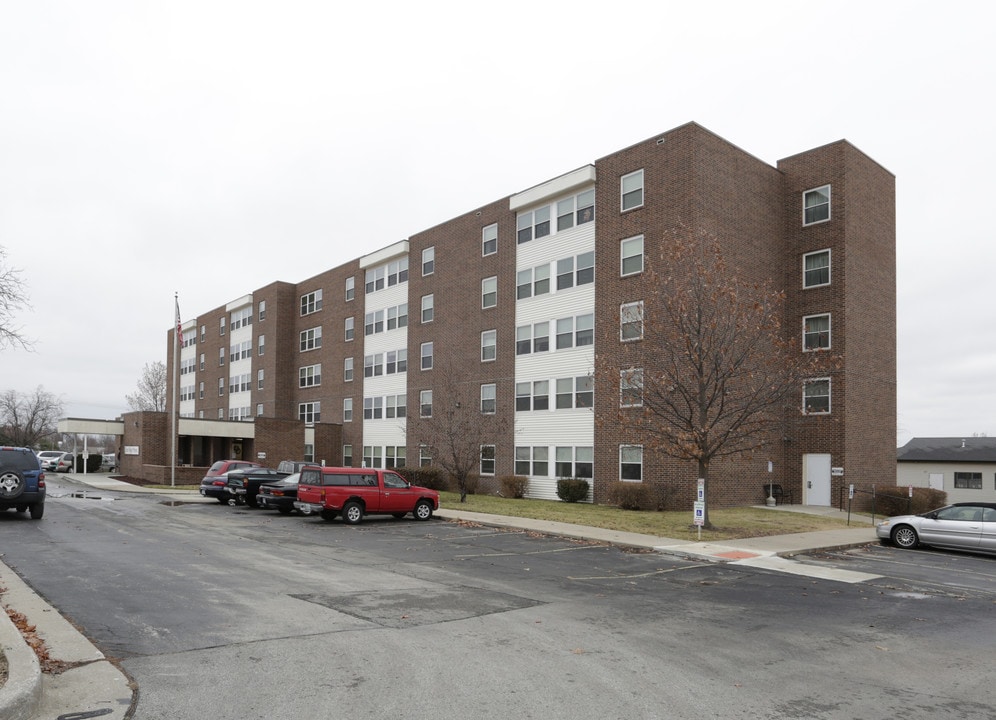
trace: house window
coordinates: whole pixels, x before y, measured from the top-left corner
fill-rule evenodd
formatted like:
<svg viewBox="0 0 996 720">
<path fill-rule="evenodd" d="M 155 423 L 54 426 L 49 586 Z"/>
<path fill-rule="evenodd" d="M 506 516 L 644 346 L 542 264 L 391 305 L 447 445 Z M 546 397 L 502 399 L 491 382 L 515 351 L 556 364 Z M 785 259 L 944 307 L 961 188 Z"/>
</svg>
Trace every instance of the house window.
<svg viewBox="0 0 996 720">
<path fill-rule="evenodd" d="M 496 223 L 482 228 L 482 255 L 487 256 L 496 253 L 497 251 L 498 227 Z"/>
<path fill-rule="evenodd" d="M 622 176 L 621 181 L 621 210 L 626 211 L 643 205 L 644 199 L 644 172 L 642 169 L 635 172 Z"/>
<path fill-rule="evenodd" d="M 954 489 L 983 489 L 982 472 L 954 472 Z"/>
<path fill-rule="evenodd" d="M 380 396 L 375 397 L 368 397 L 364 398 L 364 409 L 363 416 L 365 420 L 379 419 L 383 419 L 383 412 L 384 398 Z"/>
<path fill-rule="evenodd" d="M 264 415 L 264 404 L 259 402 L 256 406 L 256 416 L 259 417 Z"/>
<path fill-rule="evenodd" d="M 384 310 L 379 310 L 365 314 L 365 335 L 368 336 L 374 334 L 379 333 L 384 331 Z"/>
<path fill-rule="evenodd" d="M 317 364 L 299 368 L 299 387 L 304 388 L 317 386 L 321 384 L 321 365 Z"/>
<path fill-rule="evenodd" d="M 322 290 L 320 289 L 313 292 L 303 295 L 300 300 L 300 315 L 303 316 L 316 312 L 322 309 Z"/>
<path fill-rule="evenodd" d="M 266 316 L 266 300 L 261 300 L 258 305 L 258 320 L 263 321 Z"/>
<path fill-rule="evenodd" d="M 594 250 L 577 256 L 577 264 L 576 286 L 593 283 L 594 281 Z"/>
<path fill-rule="evenodd" d="M 342 447 L 342 459 L 344 467 L 352 467 L 352 444 L 344 444 Z"/>
<path fill-rule="evenodd" d="M 422 250 L 422 275 L 427 276 L 434 273 L 434 246 L 426 248 Z"/>
<path fill-rule="evenodd" d="M 307 423 L 313 423 L 320 422 L 320 402 L 316 401 L 315 402 L 303 403 L 299 404 L 299 410 L 298 419 Z"/>
<path fill-rule="evenodd" d="M 518 475 L 528 475 L 545 477 L 548 476 L 549 454 L 549 448 L 545 446 L 528 447 L 528 446 L 515 447 L 515 473 Z"/>
<path fill-rule="evenodd" d="M 300 350 L 303 352 L 315 349 L 320 348 L 322 344 L 322 330 L 321 326 L 300 332 Z"/>
<path fill-rule="evenodd" d="M 483 384 L 481 387 L 481 412 L 484 414 L 494 414 L 496 411 L 496 384 Z"/>
<path fill-rule="evenodd" d="M 575 345 L 578 347 L 593 345 L 593 330 L 594 314 L 580 315 L 576 319 L 576 324 Z"/>
<path fill-rule="evenodd" d="M 407 257 L 404 257 L 399 260 L 389 263 L 387 269 L 387 283 L 389 287 L 408 281 L 409 262 Z"/>
<path fill-rule="evenodd" d="M 644 331 L 643 322 L 643 301 L 623 304 L 620 307 L 620 340 L 623 342 L 638 340 L 642 340 Z"/>
<path fill-rule="evenodd" d="M 559 446 L 555 448 L 555 475 L 560 478 L 593 478 L 593 447 L 585 447 Z"/>
<path fill-rule="evenodd" d="M 481 333 L 481 359 L 483 362 L 496 360 L 496 330 L 490 330 Z"/>
<path fill-rule="evenodd" d="M 482 445 L 480 455 L 480 475 L 495 475 L 495 458 L 496 454 L 494 445 Z"/>
<path fill-rule="evenodd" d="M 355 336 L 355 322 L 353 317 L 346 317 L 344 323 L 344 337 L 345 341 L 352 341 Z"/>
<path fill-rule="evenodd" d="M 348 357 L 344 359 L 344 373 L 343 378 L 344 382 L 349 382 L 353 381 L 354 375 L 354 357 Z"/>
<path fill-rule="evenodd" d="M 533 269 L 527 269 L 518 271 L 517 276 L 516 299 L 519 300 L 528 298 L 532 296 L 532 285 Z"/>
<path fill-rule="evenodd" d="M 384 356 L 381 352 L 376 354 L 372 354 L 364 356 L 364 377 L 369 378 L 383 375 L 384 371 L 383 364 Z"/>
<path fill-rule="evenodd" d="M 829 349 L 831 345 L 830 335 L 831 327 L 829 314 L 824 314 L 804 317 L 803 322 L 804 340 L 803 351 L 811 351 L 825 349 Z"/>
<path fill-rule="evenodd" d="M 620 407 L 631 407 L 642 406 L 643 402 L 643 368 L 631 368 L 620 371 Z"/>
<path fill-rule="evenodd" d="M 258 355 L 263 357 L 265 350 L 265 335 L 260 335 L 257 342 L 258 346 Z"/>
<path fill-rule="evenodd" d="M 517 218 L 517 243 L 520 244 L 549 235 L 551 231 L 550 219 L 551 215 L 551 206 L 544 206 L 533 211 L 519 214 Z"/>
<path fill-rule="evenodd" d="M 205 384 L 202 380 L 199 384 L 198 395 L 199 399 L 203 399 L 204 398 L 204 394 Z"/>
<path fill-rule="evenodd" d="M 642 473 L 643 451 L 642 446 L 628 445 L 621 445 L 619 453 L 620 467 L 620 480 L 632 482 L 642 482 Z"/>
<path fill-rule="evenodd" d="M 387 309 L 387 331 L 408 327 L 408 309 L 407 302 L 397 306 L 391 307 Z"/>
<path fill-rule="evenodd" d="M 497 277 L 486 278 L 482 282 L 482 308 L 488 308 L 495 307 L 497 303 Z"/>
<path fill-rule="evenodd" d="M 219 335 L 223 337 L 226 333 L 226 317 L 221 317 L 219 327 Z"/>
<path fill-rule="evenodd" d="M 355 296 L 355 276 L 350 276 L 345 279 L 345 301 L 350 301 L 354 300 Z"/>
<path fill-rule="evenodd" d="M 424 324 L 432 322 L 434 318 L 434 294 L 430 294 L 422 297 L 421 302 L 421 322 Z"/>
<path fill-rule="evenodd" d="M 826 221 L 830 219 L 830 211 L 831 189 L 831 185 L 826 185 L 807 191 L 803 193 L 804 206 L 803 225 L 810 225 Z"/>
<path fill-rule="evenodd" d="M 831 406 L 830 401 L 830 378 L 820 378 L 806 381 L 803 388 L 803 413 L 809 415 L 830 413 Z"/>
<path fill-rule="evenodd" d="M 343 398 L 343 422 L 351 422 L 353 418 L 353 402 L 352 398 Z"/>
<path fill-rule="evenodd" d="M 205 370 L 205 354 L 201 353 L 199 357 L 199 368 L 201 371 Z"/>
<path fill-rule="evenodd" d="M 368 294 L 384 289 L 385 285 L 386 268 L 382 265 L 381 267 L 368 269 L 365 274 L 365 292 Z"/>
<path fill-rule="evenodd" d="M 621 276 L 627 276 L 643 272 L 644 237 L 641 235 L 621 241 Z"/>
<path fill-rule="evenodd" d="M 257 375 L 257 390 L 264 390 L 264 369 L 259 369 Z"/>
<path fill-rule="evenodd" d="M 594 218 L 594 189 L 583 192 L 573 197 L 562 200 L 557 203 L 557 232 L 569 229 L 575 225 L 579 225 L 591 222 Z"/>
<path fill-rule="evenodd" d="M 393 374 L 407 372 L 407 348 L 394 351 L 388 351 L 386 358 L 386 374 Z"/>
<path fill-rule="evenodd" d="M 432 417 L 432 390 L 424 390 L 420 392 L 420 417 L 427 418 Z"/>
<path fill-rule="evenodd" d="M 221 347 L 223 348 L 219 348 L 219 366 L 225 366 L 225 361 L 226 355 L 225 348 Z"/>
<path fill-rule="evenodd" d="M 385 416 L 388 418 L 402 418 L 406 417 L 406 397 L 403 393 L 396 395 L 390 395 L 385 398 Z"/>
<path fill-rule="evenodd" d="M 823 286 L 830 284 L 830 250 L 824 250 L 804 255 L 803 259 L 804 281 L 803 287 L 808 289 Z"/>
<path fill-rule="evenodd" d="M 421 364 L 420 366 L 422 370 L 428 370 L 433 368 L 433 342 L 421 343 Z"/>
</svg>

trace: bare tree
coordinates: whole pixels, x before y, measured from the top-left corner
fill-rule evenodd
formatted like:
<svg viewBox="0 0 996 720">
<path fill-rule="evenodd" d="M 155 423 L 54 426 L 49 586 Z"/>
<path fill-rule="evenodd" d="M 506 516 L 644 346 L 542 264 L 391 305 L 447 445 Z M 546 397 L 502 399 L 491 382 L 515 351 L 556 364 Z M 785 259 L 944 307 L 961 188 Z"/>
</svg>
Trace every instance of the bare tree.
<svg viewBox="0 0 996 720">
<path fill-rule="evenodd" d="M 20 328 L 13 324 L 16 311 L 29 308 L 27 297 L 19 270 L 6 266 L 6 250 L 0 246 L 0 349 L 19 346 L 25 349 L 30 349 L 31 343 L 23 335 Z"/>
<path fill-rule="evenodd" d="M 621 426 L 642 432 L 650 447 L 672 458 L 697 462 L 698 477 L 705 480 L 706 502 L 705 526 L 709 528 L 709 464 L 719 457 L 746 456 L 768 445 L 783 428 L 790 400 L 797 407 L 804 380 L 826 373 L 836 362 L 827 352 L 802 353 L 792 333 L 782 332 L 784 294 L 767 282 L 744 281 L 729 269 L 718 244 L 713 238 L 668 238 L 658 266 L 647 268 L 645 311 L 633 321 L 643 323 L 644 338 L 635 351 L 648 361 L 633 363 L 641 368 L 599 367 L 607 382 L 618 382 L 623 403 L 615 419 Z"/>
<path fill-rule="evenodd" d="M 166 365 L 159 360 L 145 365 L 140 379 L 137 384 L 137 393 L 126 395 L 126 401 L 131 409 L 137 411 L 153 411 L 164 412 L 166 408 L 167 378 Z"/>
<path fill-rule="evenodd" d="M 417 443 L 429 452 L 433 465 L 438 466 L 452 477 L 460 494 L 460 503 L 465 502 L 473 477 L 479 473 L 482 461 L 493 462 L 497 438 L 502 434 L 506 423 L 493 412 L 485 412 L 481 405 L 480 383 L 475 381 L 459 382 L 453 369 L 443 366 L 432 371 L 438 380 L 428 397 L 419 397 L 419 411 L 407 420 Z"/>
<path fill-rule="evenodd" d="M 3 442 L 16 446 L 37 448 L 44 439 L 54 437 L 56 433 L 58 420 L 64 412 L 62 402 L 53 394 L 39 386 L 31 394 L 22 394 L 12 389 L 0 394 L 0 434 L 3 438 Z"/>
</svg>

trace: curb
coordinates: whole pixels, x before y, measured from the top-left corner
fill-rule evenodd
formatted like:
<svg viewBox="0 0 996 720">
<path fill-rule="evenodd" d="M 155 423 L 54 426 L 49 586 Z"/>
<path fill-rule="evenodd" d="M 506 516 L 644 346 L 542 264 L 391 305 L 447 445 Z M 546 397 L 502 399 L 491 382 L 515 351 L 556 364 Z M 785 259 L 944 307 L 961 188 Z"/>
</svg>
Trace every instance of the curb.
<svg viewBox="0 0 996 720">
<path fill-rule="evenodd" d="M 8 676 L 6 683 L 0 687 L 0 716 L 6 720 L 27 720 L 34 715 L 41 698 L 41 674 L 39 662 L 34 652 L 26 643 L 20 632 L 6 612 L 6 605 L 3 605 L 0 620 L 0 649 L 7 658 Z"/>
</svg>

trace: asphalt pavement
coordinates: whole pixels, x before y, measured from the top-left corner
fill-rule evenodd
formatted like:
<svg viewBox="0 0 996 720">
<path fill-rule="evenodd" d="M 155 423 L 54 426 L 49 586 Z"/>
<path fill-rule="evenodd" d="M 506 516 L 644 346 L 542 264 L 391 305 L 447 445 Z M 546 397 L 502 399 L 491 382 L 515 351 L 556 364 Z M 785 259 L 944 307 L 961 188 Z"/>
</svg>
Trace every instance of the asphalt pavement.
<svg viewBox="0 0 996 720">
<path fill-rule="evenodd" d="M 48 659 L 65 669 L 61 672 L 43 672 L 37 655 L 7 612 L 0 613 L 0 647 L 8 663 L 8 680 L 0 689 L 0 720 L 82 720 L 86 718 L 126 719 L 133 700 L 134 688 L 129 678 L 54 608 L 32 590 L 0 560 L 0 604 L 24 618 L 22 624 L 34 627 L 34 633 L 43 640 Z M 799 512 L 849 520 L 851 525 L 839 529 L 742 539 L 719 543 L 689 541 L 553 522 L 444 509 L 435 512 L 441 518 L 530 531 L 654 551 L 714 562 L 727 562 L 848 583 L 868 581 L 878 576 L 793 561 L 791 556 L 810 552 L 859 546 L 877 541 L 871 517 L 855 515 L 849 516 L 835 508 L 792 505 L 767 508 L 773 512 Z M 67 477 L 97 491 L 152 493 L 183 497 L 184 501 L 201 500 L 197 491 L 133 485 L 104 474 L 74 474 Z"/>
</svg>

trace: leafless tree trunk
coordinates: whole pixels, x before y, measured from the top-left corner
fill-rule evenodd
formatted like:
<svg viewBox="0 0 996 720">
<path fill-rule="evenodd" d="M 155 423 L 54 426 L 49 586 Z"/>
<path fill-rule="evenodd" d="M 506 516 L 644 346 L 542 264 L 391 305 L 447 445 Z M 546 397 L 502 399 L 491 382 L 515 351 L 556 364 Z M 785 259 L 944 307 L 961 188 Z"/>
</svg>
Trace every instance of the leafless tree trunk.
<svg viewBox="0 0 996 720">
<path fill-rule="evenodd" d="M 38 448 L 41 441 L 55 435 L 58 419 L 63 415 L 63 405 L 57 397 L 40 386 L 31 394 L 22 394 L 10 389 L 0 395 L 0 430 L 5 442 L 16 446 Z"/>
<path fill-rule="evenodd" d="M 126 400 L 130 408 L 137 411 L 151 411 L 164 412 L 166 408 L 167 384 L 167 374 L 166 365 L 159 360 L 145 365 L 140 379 L 137 384 L 137 393 L 126 395 Z"/>
</svg>

